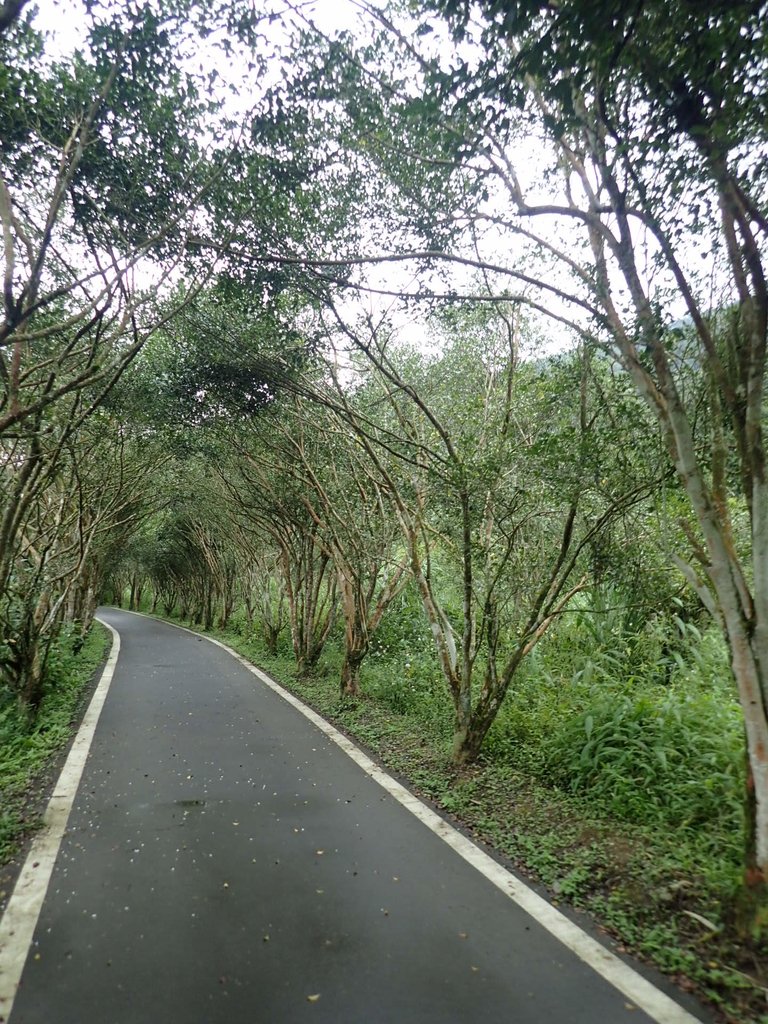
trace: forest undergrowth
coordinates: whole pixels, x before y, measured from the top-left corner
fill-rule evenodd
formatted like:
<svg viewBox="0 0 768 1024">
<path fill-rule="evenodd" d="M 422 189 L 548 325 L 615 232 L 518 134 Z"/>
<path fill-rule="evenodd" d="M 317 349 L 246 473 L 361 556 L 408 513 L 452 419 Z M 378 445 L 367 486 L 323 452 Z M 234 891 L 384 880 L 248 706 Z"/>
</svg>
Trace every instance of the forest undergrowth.
<svg viewBox="0 0 768 1024">
<path fill-rule="evenodd" d="M 90 683 L 109 646 L 109 633 L 101 624 L 95 623 L 81 647 L 78 632 L 64 633 L 51 650 L 47 662 L 41 703 L 34 718 L 25 712 L 12 692 L 0 690 L 0 867 L 15 856 L 25 839 L 39 827 L 45 799 L 58 759 L 68 744 L 84 710 Z"/>
</svg>

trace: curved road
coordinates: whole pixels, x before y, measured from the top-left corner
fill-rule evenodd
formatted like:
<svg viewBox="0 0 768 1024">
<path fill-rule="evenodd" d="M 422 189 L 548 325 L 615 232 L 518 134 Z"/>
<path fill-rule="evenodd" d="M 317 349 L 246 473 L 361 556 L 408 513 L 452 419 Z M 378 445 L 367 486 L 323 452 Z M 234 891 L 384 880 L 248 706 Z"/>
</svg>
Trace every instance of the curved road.
<svg viewBox="0 0 768 1024">
<path fill-rule="evenodd" d="M 641 1009 L 583 962 L 388 793 L 328 736 L 221 648 L 160 622 L 110 609 L 102 617 L 121 633 L 122 647 L 12 1009 L 9 1024 L 379 1024 L 542 1024 L 682 1023 L 695 1020 L 661 996 L 662 1012 Z"/>
</svg>

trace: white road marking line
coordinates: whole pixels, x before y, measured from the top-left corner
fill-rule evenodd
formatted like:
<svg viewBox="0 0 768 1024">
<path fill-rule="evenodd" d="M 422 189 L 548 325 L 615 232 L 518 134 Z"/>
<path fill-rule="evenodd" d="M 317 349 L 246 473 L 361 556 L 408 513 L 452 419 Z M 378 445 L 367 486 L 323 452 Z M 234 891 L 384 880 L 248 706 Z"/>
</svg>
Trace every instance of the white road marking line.
<svg viewBox="0 0 768 1024">
<path fill-rule="evenodd" d="M 120 649 L 120 636 L 113 627 L 99 619 L 112 633 L 112 647 L 100 679 L 61 772 L 43 817 L 43 825 L 32 844 L 0 923 L 0 1020 L 8 1021 L 31 944 L 34 932 L 92 741 L 96 726 L 112 680 Z"/>
<path fill-rule="evenodd" d="M 702 1024 L 699 1018 L 695 1017 L 582 929 L 522 881 L 498 863 L 376 764 L 353 742 L 313 710 L 230 647 L 216 639 L 172 623 L 165 623 L 205 639 L 226 651 L 264 684 L 301 713 L 337 745 L 388 793 L 551 934 L 658 1024 Z"/>
</svg>

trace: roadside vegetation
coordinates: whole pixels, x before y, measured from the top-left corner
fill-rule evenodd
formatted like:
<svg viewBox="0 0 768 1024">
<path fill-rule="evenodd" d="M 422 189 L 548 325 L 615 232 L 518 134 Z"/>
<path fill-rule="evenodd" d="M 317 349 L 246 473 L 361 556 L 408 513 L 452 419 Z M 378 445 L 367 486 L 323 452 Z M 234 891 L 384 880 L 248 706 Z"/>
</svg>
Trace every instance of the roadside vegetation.
<svg viewBox="0 0 768 1024">
<path fill-rule="evenodd" d="M 388 759 L 435 799 L 567 897 L 591 906 L 635 948 L 691 979 L 740 1020 L 762 1013 L 768 928 L 768 483 L 766 433 L 768 174 L 765 0 L 687 3 L 564 0 L 557 2 L 349 4 L 347 24 L 323 21 L 330 5 L 185 1 L 72 3 L 81 36 L 73 51 L 23 1 L 0 6 L 0 212 L 4 260 L 0 363 L 0 677 L 4 739 L 22 793 L 27 752 L 60 729 L 55 694 L 70 687 L 61 661 L 89 635 L 97 600 L 116 600 L 234 635 Z"/>
<path fill-rule="evenodd" d="M 30 716 L 7 688 L 0 693 L 0 865 L 7 863 L 18 851 L 23 843 L 39 826 L 54 773 L 82 715 L 89 692 L 89 686 L 99 665 L 106 656 L 110 642 L 109 633 L 96 622 L 83 643 L 78 636 L 63 634 L 50 652 L 44 675 L 40 705 L 34 717 Z"/>
</svg>

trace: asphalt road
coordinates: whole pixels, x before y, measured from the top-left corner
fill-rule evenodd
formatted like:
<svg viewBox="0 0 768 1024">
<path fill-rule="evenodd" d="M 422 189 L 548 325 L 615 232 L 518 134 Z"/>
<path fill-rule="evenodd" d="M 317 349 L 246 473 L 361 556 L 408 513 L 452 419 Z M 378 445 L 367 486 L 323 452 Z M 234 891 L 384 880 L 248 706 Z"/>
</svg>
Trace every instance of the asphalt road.
<svg viewBox="0 0 768 1024">
<path fill-rule="evenodd" d="M 582 962 L 398 803 L 319 730 L 224 651 L 196 637 L 155 621 L 112 610 L 103 615 L 121 634 L 122 648 L 11 1014 L 9 1024 L 319 1024 L 440 1024 L 643 1023 L 652 1019 Z"/>
</svg>

